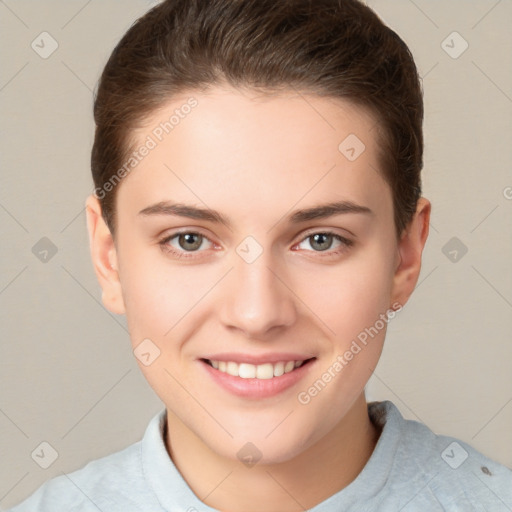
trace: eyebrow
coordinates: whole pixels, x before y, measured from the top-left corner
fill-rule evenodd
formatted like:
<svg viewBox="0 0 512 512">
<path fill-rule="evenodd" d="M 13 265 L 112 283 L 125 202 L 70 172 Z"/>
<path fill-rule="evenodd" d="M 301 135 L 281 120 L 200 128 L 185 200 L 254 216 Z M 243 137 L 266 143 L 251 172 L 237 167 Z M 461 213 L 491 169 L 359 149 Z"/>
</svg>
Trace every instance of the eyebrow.
<svg viewBox="0 0 512 512">
<path fill-rule="evenodd" d="M 194 219 L 203 220 L 219 224 L 222 223 L 231 229 L 231 223 L 227 218 L 217 211 L 209 208 L 201 208 L 180 203 L 175 203 L 163 201 L 147 207 L 140 211 L 138 215 L 146 216 L 161 215 L 179 216 Z M 373 215 L 373 211 L 369 208 L 365 206 L 359 205 L 351 201 L 338 201 L 312 207 L 295 211 L 288 216 L 288 222 L 292 224 L 297 224 L 313 220 L 323 219 L 342 214 L 353 213 L 368 214 Z"/>
</svg>

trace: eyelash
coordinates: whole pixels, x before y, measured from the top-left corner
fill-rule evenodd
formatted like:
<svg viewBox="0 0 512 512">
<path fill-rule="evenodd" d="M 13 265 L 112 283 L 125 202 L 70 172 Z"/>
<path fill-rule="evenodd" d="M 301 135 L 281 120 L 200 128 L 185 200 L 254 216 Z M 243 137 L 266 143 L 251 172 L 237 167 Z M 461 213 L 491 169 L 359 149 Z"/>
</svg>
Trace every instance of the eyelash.
<svg viewBox="0 0 512 512">
<path fill-rule="evenodd" d="M 328 249 L 324 251 L 319 251 L 311 250 L 307 252 L 311 252 L 318 253 L 322 258 L 336 256 L 340 255 L 352 246 L 353 246 L 354 242 L 334 232 L 327 230 L 323 231 L 318 231 L 310 232 L 295 245 L 298 245 L 318 234 L 331 236 L 343 244 L 335 250 Z M 179 231 L 167 236 L 158 242 L 159 245 L 163 251 L 172 255 L 178 258 L 197 258 L 193 253 L 202 252 L 204 251 L 184 251 L 186 250 L 179 251 L 168 245 L 170 241 L 181 235 L 188 234 L 201 236 L 203 240 L 207 240 L 211 243 L 213 243 L 211 240 L 200 232 L 184 230 L 185 231 Z M 325 252 L 327 254 L 321 254 Z"/>
</svg>

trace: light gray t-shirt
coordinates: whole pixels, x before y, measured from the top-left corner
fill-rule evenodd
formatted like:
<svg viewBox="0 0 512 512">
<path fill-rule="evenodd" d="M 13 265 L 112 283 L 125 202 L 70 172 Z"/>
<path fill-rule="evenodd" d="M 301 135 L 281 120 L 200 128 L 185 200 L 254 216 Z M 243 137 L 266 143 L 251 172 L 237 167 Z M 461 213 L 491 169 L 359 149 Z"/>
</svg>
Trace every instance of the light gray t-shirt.
<svg viewBox="0 0 512 512">
<path fill-rule="evenodd" d="M 370 419 L 383 430 L 372 455 L 358 477 L 349 485 L 313 508 L 309 512 L 368 512 L 372 511 L 433 512 L 441 511 L 486 512 L 512 512 L 512 470 L 489 459 L 465 443 L 450 437 L 436 435 L 426 426 L 415 421 L 405 420 L 392 401 L 368 403 Z M 173 463 L 166 450 L 163 438 L 166 416 L 164 409 L 150 421 L 142 440 L 129 446 L 123 450 L 89 463 L 80 470 L 51 479 L 26 500 L 9 512 L 214 512 L 193 493 Z"/>
</svg>

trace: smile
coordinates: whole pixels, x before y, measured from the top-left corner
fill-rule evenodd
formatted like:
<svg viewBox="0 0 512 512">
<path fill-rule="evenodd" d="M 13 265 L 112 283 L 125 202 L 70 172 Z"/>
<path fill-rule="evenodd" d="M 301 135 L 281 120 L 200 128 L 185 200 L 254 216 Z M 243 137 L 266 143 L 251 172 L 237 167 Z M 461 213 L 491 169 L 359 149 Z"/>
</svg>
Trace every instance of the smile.
<svg viewBox="0 0 512 512">
<path fill-rule="evenodd" d="M 219 371 L 235 377 L 239 377 L 245 379 L 258 379 L 265 380 L 284 375 L 291 372 L 295 369 L 300 367 L 307 362 L 307 360 L 287 361 L 283 361 L 275 363 L 265 363 L 256 365 L 248 363 L 239 363 L 232 361 L 227 361 L 205 360 L 210 366 Z"/>
<path fill-rule="evenodd" d="M 199 359 L 202 368 L 213 382 L 221 388 L 233 395 L 247 399 L 259 400 L 275 396 L 295 386 L 310 373 L 316 362 L 316 357 L 302 356 L 298 354 L 270 354 L 256 356 L 233 354 L 213 354 L 206 358 Z"/>
</svg>

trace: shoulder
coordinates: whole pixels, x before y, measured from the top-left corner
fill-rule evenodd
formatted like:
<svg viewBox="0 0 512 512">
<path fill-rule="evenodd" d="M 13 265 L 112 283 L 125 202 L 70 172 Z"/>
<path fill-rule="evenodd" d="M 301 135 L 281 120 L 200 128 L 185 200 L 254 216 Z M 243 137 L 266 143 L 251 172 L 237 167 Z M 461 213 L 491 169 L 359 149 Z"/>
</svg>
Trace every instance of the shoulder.
<svg viewBox="0 0 512 512">
<path fill-rule="evenodd" d="M 78 470 L 55 477 L 45 483 L 24 501 L 7 512 L 97 512 L 101 510 L 112 512 L 119 512 L 148 510 L 148 506 L 155 510 L 160 510 L 157 503 L 153 503 L 154 498 L 144 474 L 143 455 L 143 447 L 151 446 L 157 441 L 162 412 L 150 421 L 143 439 L 117 452 L 90 462 Z"/>
<path fill-rule="evenodd" d="M 136 488 L 140 483 L 140 441 L 118 452 L 90 462 L 80 469 L 73 472 L 55 477 L 45 483 L 33 494 L 20 504 L 13 508 L 8 512 L 47 512 L 70 511 L 74 510 L 84 512 L 103 510 L 112 510 L 108 495 L 116 495 L 116 499 L 125 494 L 126 488 L 132 488 L 136 493 Z M 128 502 L 124 505 L 134 505 Z"/>
<path fill-rule="evenodd" d="M 512 470 L 505 466 L 489 458 L 465 442 L 449 436 L 436 434 L 422 423 L 411 420 L 405 420 L 391 402 L 383 402 L 389 416 L 398 432 L 398 440 L 393 469 L 392 487 L 402 498 L 403 512 L 415 510 L 435 504 L 435 510 L 512 510 Z M 453 508 L 454 504 L 461 508 Z"/>
</svg>

